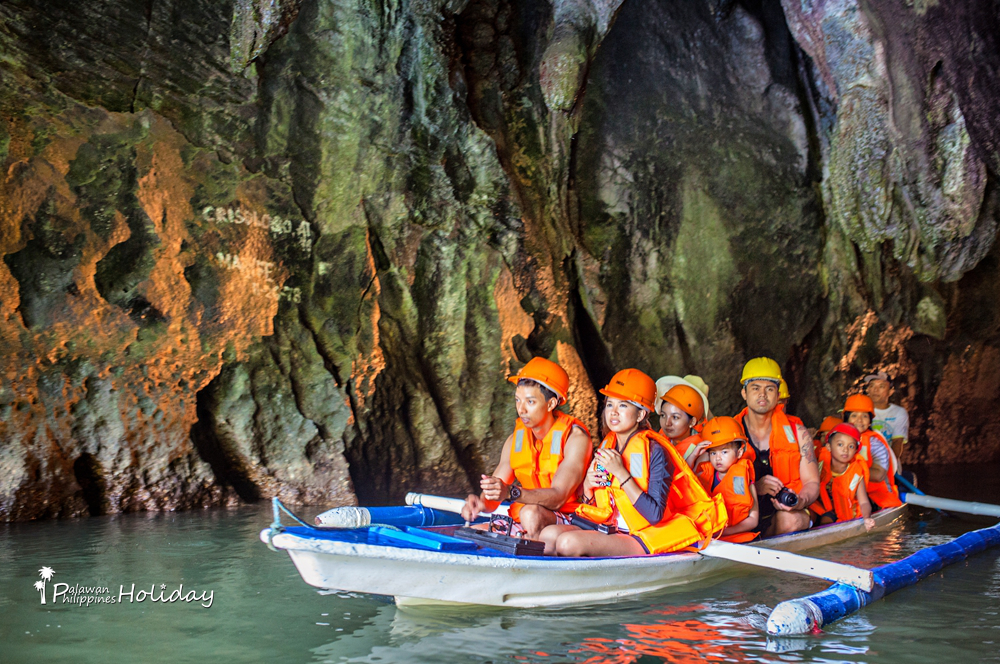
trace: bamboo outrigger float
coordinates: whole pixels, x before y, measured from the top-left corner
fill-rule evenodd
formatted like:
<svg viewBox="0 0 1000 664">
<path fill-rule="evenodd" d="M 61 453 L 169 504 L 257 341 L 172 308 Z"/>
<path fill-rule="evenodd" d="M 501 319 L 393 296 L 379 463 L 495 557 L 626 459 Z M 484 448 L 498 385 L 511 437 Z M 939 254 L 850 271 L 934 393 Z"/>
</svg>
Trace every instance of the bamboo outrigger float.
<svg viewBox="0 0 1000 664">
<path fill-rule="evenodd" d="M 305 582 L 317 588 L 392 596 L 401 606 L 446 603 L 528 608 L 606 602 L 679 586 L 725 573 L 741 563 L 691 552 L 612 558 L 564 558 L 516 556 L 458 540 L 450 536 L 456 526 L 400 526 L 394 528 L 375 526 L 342 529 L 282 526 L 277 522 L 260 533 L 261 540 L 277 549 L 286 550 Z M 867 533 L 861 519 L 755 542 L 753 548 L 798 552 L 850 539 Z M 886 529 L 898 523 L 904 515 L 906 506 L 875 512 L 876 529 Z M 421 513 L 441 524 L 454 515 L 420 506 Z"/>
</svg>

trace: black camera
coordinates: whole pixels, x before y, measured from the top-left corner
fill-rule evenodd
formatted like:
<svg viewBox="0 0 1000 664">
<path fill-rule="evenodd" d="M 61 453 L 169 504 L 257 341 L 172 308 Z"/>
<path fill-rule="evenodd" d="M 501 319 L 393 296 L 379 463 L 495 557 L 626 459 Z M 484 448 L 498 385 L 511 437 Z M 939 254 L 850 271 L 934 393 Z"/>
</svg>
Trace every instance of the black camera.
<svg viewBox="0 0 1000 664">
<path fill-rule="evenodd" d="M 798 495 L 786 487 L 782 487 L 775 497 L 776 500 L 781 504 L 788 507 L 794 507 L 798 502 Z"/>
</svg>

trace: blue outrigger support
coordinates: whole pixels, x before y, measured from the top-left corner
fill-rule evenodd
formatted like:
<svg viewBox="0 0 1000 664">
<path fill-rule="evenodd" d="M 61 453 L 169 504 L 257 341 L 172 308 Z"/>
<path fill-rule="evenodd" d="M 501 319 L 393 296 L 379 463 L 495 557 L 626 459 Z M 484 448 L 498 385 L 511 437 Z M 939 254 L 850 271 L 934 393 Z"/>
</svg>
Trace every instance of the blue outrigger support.
<svg viewBox="0 0 1000 664">
<path fill-rule="evenodd" d="M 834 584 L 826 590 L 804 597 L 779 603 L 767 620 L 767 633 L 773 635 L 790 635 L 811 633 L 830 623 L 845 617 L 899 589 L 911 585 L 949 565 L 992 547 L 1000 545 L 1000 525 L 969 532 L 948 543 L 927 548 L 896 562 L 872 569 L 875 585 L 870 593 L 843 583 Z"/>
</svg>

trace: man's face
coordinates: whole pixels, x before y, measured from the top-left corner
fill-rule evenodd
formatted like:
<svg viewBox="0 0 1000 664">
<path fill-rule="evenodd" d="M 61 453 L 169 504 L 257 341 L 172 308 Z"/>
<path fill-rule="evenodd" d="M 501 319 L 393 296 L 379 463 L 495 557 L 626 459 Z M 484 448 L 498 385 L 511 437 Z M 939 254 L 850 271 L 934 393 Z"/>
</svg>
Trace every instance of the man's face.
<svg viewBox="0 0 1000 664">
<path fill-rule="evenodd" d="M 754 412 L 761 415 L 765 415 L 771 412 L 777 406 L 779 389 L 777 384 L 768 380 L 752 380 L 745 385 L 742 391 L 742 395 L 749 409 Z"/>
<path fill-rule="evenodd" d="M 888 381 L 878 379 L 870 381 L 867 386 L 866 391 L 869 397 L 877 404 L 886 402 L 892 393 L 892 389 Z"/>
<path fill-rule="evenodd" d="M 540 389 L 534 385 L 523 385 L 517 387 L 515 393 L 515 404 L 518 415 L 526 427 L 531 428 L 541 425 L 549 414 L 558 404 L 556 399 L 546 401 Z"/>
</svg>

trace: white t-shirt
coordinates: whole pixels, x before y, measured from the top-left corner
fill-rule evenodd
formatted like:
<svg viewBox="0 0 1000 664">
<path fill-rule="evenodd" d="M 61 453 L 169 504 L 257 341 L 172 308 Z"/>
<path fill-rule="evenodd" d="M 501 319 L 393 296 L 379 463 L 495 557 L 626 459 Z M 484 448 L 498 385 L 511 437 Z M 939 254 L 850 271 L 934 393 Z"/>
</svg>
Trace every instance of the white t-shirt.
<svg viewBox="0 0 1000 664">
<path fill-rule="evenodd" d="M 872 421 L 871 428 L 880 433 L 891 443 L 893 438 L 903 438 L 905 443 L 908 439 L 909 420 L 907 411 L 902 407 L 896 404 L 890 404 L 886 409 L 875 409 L 875 419 Z"/>
</svg>

